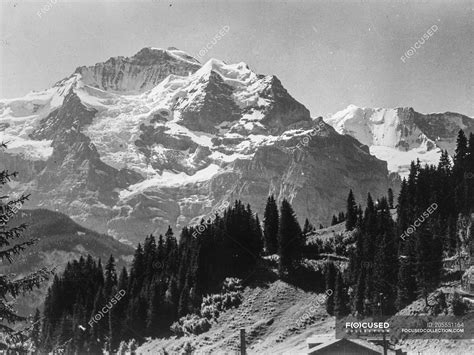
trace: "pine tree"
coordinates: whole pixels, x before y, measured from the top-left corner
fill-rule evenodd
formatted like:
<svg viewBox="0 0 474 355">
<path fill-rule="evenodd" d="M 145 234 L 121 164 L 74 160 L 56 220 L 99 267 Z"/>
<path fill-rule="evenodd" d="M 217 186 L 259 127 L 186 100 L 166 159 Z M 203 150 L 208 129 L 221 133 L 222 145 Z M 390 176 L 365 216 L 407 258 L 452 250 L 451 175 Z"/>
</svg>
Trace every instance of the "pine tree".
<svg viewBox="0 0 474 355">
<path fill-rule="evenodd" d="M 279 217 L 278 208 L 275 200 L 272 194 L 271 196 L 268 197 L 264 213 L 264 229 L 265 249 L 268 254 L 273 254 L 277 253 L 278 249 L 278 235 Z"/>
<path fill-rule="evenodd" d="M 442 266 L 442 244 L 440 240 L 433 231 L 433 222 L 429 221 L 423 224 L 420 229 L 415 232 L 416 269 L 416 279 L 418 287 L 418 292 L 419 296 L 423 297 L 425 301 L 425 305 L 428 306 L 428 295 L 439 283 Z"/>
<path fill-rule="evenodd" d="M 414 249 L 413 245 L 414 245 L 413 239 L 411 236 L 406 240 L 401 242 L 400 253 L 400 264 L 397 279 L 397 288 L 396 309 L 402 309 L 412 302 L 416 297 L 416 282 L 414 274 L 416 265 L 414 256 L 413 255 Z"/>
<path fill-rule="evenodd" d="M 339 223 L 338 218 L 334 215 L 333 215 L 331 223 L 331 226 L 337 225 Z"/>
<path fill-rule="evenodd" d="M 455 167 L 461 168 L 463 165 L 468 155 L 468 142 L 463 130 L 460 130 L 458 133 L 456 151 L 455 149 L 454 163 Z"/>
<path fill-rule="evenodd" d="M 465 178 L 466 176 L 466 163 L 468 159 L 468 142 L 464 133 L 461 129 L 458 134 L 457 141 L 457 145 L 454 158 L 453 172 L 453 176 L 455 188 L 455 199 L 456 207 L 458 211 L 464 214 L 468 214 L 470 196 L 468 194 L 468 183 Z"/>
<path fill-rule="evenodd" d="M 467 155 L 466 157 L 465 179 L 467 187 L 467 201 L 469 212 L 474 212 L 474 134 L 470 132 L 469 138 Z"/>
<path fill-rule="evenodd" d="M 143 284 L 144 276 L 146 268 L 143 249 L 140 243 L 139 243 L 135 252 L 130 273 L 130 276 L 129 280 L 130 284 L 129 288 L 131 295 L 129 295 L 133 298 L 138 296 L 141 290 Z"/>
<path fill-rule="evenodd" d="M 394 207 L 394 198 L 393 191 L 390 187 L 388 190 L 388 201 L 390 209 L 393 209 Z"/>
<path fill-rule="evenodd" d="M 12 325 L 26 321 L 25 317 L 19 315 L 12 306 L 9 300 L 16 299 L 19 295 L 30 292 L 49 278 L 49 272 L 44 268 L 25 276 L 19 277 L 12 277 L 12 275 L 0 274 L 0 318 L 2 321 L 0 324 L 0 331 L 4 335 L 0 340 L 0 346 L 7 347 L 11 345 L 22 341 L 25 337 L 24 330 L 14 330 Z M 35 239 L 20 240 L 27 227 L 24 223 L 15 227 L 8 227 L 8 223 L 11 217 L 15 215 L 28 198 L 28 195 L 21 195 L 19 198 L 8 200 L 8 196 L 1 196 L 0 201 L 1 208 L 0 217 L 0 261 L 7 261 L 13 264 L 13 257 L 21 254 L 23 250 L 35 243 Z M 5 185 L 17 176 L 17 172 L 10 173 L 8 170 L 0 171 L 0 186 Z M 6 144 L 0 143 L 0 149 L 6 148 Z"/>
<path fill-rule="evenodd" d="M 31 328 L 30 338 L 37 352 L 39 348 L 41 343 L 41 317 L 39 309 L 36 309 L 35 314 L 33 319 L 32 330 Z"/>
<path fill-rule="evenodd" d="M 346 217 L 346 230 L 350 231 L 356 226 L 357 220 L 357 206 L 354 197 L 352 189 L 351 189 L 348 196 L 347 201 L 347 210 L 345 215 Z"/>
<path fill-rule="evenodd" d="M 129 332 L 127 325 L 126 327 L 127 315 L 127 310 L 129 298 L 129 294 L 128 290 L 129 280 L 127 269 L 123 267 L 118 278 L 117 293 L 121 295 L 120 299 L 113 309 L 113 316 L 111 320 L 110 329 L 112 333 L 111 340 L 110 340 L 112 349 L 115 349 L 120 341 L 120 340 L 125 339 L 129 339 L 133 336 Z"/>
<path fill-rule="evenodd" d="M 117 286 L 117 277 L 115 267 L 115 260 L 113 256 L 114 255 L 110 255 L 109 259 L 105 267 L 105 277 L 104 292 L 104 296 L 107 300 L 113 295 L 112 293 L 113 289 Z"/>
<path fill-rule="evenodd" d="M 108 318 L 108 313 L 104 316 L 101 316 L 97 322 L 92 325 L 92 331 L 97 339 L 99 339 L 102 343 L 108 333 L 109 329 Z M 106 304 L 108 300 L 106 300 L 103 285 L 97 291 L 94 301 L 93 309 L 91 313 L 90 318 L 91 320 L 95 316 L 102 314 L 102 310 L 105 306 L 106 309 Z"/>
<path fill-rule="evenodd" d="M 289 271 L 289 272 L 293 271 L 295 263 L 299 261 L 302 255 L 302 250 L 304 246 L 305 240 L 295 214 L 291 205 L 286 199 L 284 199 L 281 206 L 280 213 L 280 221 L 278 231 L 279 240 L 280 272 Z"/>
<path fill-rule="evenodd" d="M 338 271 L 336 277 L 334 297 L 334 314 L 339 317 L 346 316 L 349 312 L 348 303 L 348 299 L 347 291 L 345 288 L 342 276 L 342 272 Z"/>
<path fill-rule="evenodd" d="M 438 170 L 446 174 L 449 174 L 451 170 L 451 161 L 448 154 L 447 150 L 443 150 L 442 152 L 438 166 Z"/>
<path fill-rule="evenodd" d="M 363 219 L 364 213 L 361 205 L 359 203 L 357 210 L 357 220 L 356 225 L 357 227 L 361 227 L 363 224 Z"/>
<path fill-rule="evenodd" d="M 383 314 L 392 314 L 395 310 L 396 287 L 398 268 L 398 259 L 397 255 L 398 245 L 398 236 L 394 236 L 394 223 L 391 217 L 389 206 L 386 198 L 382 198 L 378 206 L 377 220 L 377 231 L 378 235 L 376 249 L 373 264 L 377 266 L 374 270 L 373 276 L 374 294 L 383 294 L 386 299 L 383 305 Z"/>
<path fill-rule="evenodd" d="M 324 269 L 325 283 L 326 291 L 329 295 L 326 299 L 326 310 L 328 314 L 333 315 L 334 313 L 334 297 L 335 297 L 334 293 L 337 273 L 337 269 L 333 262 L 328 262 L 324 264 Z M 328 293 L 329 290 L 333 291 Z"/>
<path fill-rule="evenodd" d="M 339 212 L 337 219 L 338 223 L 344 222 L 346 218 L 344 212 Z"/>
<path fill-rule="evenodd" d="M 303 235 L 306 237 L 310 234 L 315 231 L 315 227 L 311 224 L 307 218 L 306 217 L 303 229 Z"/>
<path fill-rule="evenodd" d="M 366 266 L 367 265 L 363 264 L 357 276 L 357 280 L 354 293 L 353 309 L 355 310 L 357 314 L 363 314 L 364 312 L 364 297 L 365 289 L 364 289 L 366 277 Z"/>
</svg>

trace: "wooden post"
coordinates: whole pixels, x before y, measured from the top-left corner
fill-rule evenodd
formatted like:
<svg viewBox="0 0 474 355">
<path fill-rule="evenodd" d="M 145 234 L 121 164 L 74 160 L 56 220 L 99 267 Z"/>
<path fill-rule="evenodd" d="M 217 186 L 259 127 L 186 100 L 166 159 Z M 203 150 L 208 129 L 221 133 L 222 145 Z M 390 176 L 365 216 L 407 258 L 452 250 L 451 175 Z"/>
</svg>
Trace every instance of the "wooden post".
<svg viewBox="0 0 474 355">
<path fill-rule="evenodd" d="M 240 354 L 242 355 L 246 355 L 246 351 L 245 334 L 245 330 L 246 329 L 242 328 L 240 330 Z"/>
</svg>

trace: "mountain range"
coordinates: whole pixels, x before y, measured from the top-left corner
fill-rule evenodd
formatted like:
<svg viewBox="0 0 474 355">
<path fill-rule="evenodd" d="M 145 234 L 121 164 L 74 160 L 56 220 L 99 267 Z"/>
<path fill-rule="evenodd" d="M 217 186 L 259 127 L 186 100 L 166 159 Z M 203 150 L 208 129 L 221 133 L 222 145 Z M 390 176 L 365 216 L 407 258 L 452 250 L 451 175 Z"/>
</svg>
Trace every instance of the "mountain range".
<svg viewBox="0 0 474 355">
<path fill-rule="evenodd" d="M 419 159 L 422 164 L 437 164 L 441 154 L 441 150 L 447 150 L 452 157 L 455 152 L 457 133 L 462 129 L 467 134 L 474 132 L 474 119 L 461 114 L 449 112 L 444 113 L 422 114 L 409 107 L 388 109 L 382 108 L 362 108 L 351 105 L 345 109 L 331 116 L 327 121 L 331 125 L 340 133 L 350 135 L 369 147 L 371 153 L 378 158 L 387 162 L 389 171 L 397 173 L 404 177 L 408 176 L 410 163 Z"/>
<path fill-rule="evenodd" d="M 131 57 L 116 57 L 95 65 L 80 67 L 49 89 L 31 93 L 21 98 L 0 100 L 0 139 L 8 142 L 8 149 L 1 153 L 0 168 L 20 171 L 19 181 L 8 185 L 10 192 L 31 192 L 30 208 L 43 208 L 64 212 L 80 224 L 128 243 L 136 244 L 148 234 L 164 232 L 168 225 L 178 229 L 198 222 L 218 206 L 239 199 L 250 204 L 261 216 L 267 195 L 272 194 L 280 201 L 284 198 L 290 199 L 298 216 L 306 216 L 315 224 L 328 225 L 332 216 L 345 208 L 345 199 L 350 188 L 358 201 L 364 201 L 368 192 L 381 196 L 398 181 L 389 172 L 406 173 L 408 159 L 436 162 L 441 148 L 451 153 L 458 128 L 473 130 L 473 119 L 454 113 L 421 115 L 412 109 L 364 109 L 352 106 L 324 120 L 320 117 L 312 117 L 308 109 L 291 96 L 276 76 L 257 74 L 244 63 L 228 64 L 214 58 L 202 64 L 188 54 L 175 48 L 144 48 Z"/>
</svg>

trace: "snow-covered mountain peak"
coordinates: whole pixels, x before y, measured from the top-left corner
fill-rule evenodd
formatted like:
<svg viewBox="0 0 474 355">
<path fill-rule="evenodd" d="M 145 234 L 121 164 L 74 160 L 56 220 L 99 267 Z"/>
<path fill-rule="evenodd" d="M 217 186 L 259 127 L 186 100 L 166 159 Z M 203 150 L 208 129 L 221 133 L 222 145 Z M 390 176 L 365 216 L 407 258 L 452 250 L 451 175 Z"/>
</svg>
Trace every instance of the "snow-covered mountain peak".
<svg viewBox="0 0 474 355">
<path fill-rule="evenodd" d="M 198 70 L 201 66 L 197 60 L 185 52 L 176 49 L 170 50 L 148 47 L 147 46 L 131 57 L 113 57 L 104 62 L 95 64 L 94 66 L 85 66 L 77 68 L 75 73 L 80 74 L 84 84 L 106 91 L 124 94 L 137 94 L 142 93 L 151 89 L 157 85 L 169 75 L 187 76 Z"/>
<path fill-rule="evenodd" d="M 174 48 L 163 49 L 147 47 L 130 57 L 115 57 L 93 66 L 81 66 L 70 76 L 58 82 L 50 89 L 18 99 L 0 100 L 0 131 L 2 140 L 13 142 L 4 153 L 2 162 L 24 172 L 28 187 L 33 186 L 34 206 L 63 210 L 78 220 L 105 232 L 135 240 L 163 225 L 183 226 L 207 212 L 214 205 L 239 198 L 260 206 L 270 191 L 291 198 L 304 215 L 319 215 L 315 220 L 325 220 L 342 207 L 343 201 L 331 201 L 323 191 L 330 181 L 337 180 L 335 195 L 344 195 L 349 186 L 362 185 L 369 190 L 386 191 L 386 164 L 369 155 L 367 149 L 361 149 L 353 138 L 340 136 L 319 120 L 312 120 L 308 109 L 290 95 L 276 76 L 256 74 L 244 62 L 229 64 L 213 58 L 202 65 L 186 53 Z M 366 171 L 371 171 L 368 185 L 358 183 L 367 180 Z M 324 200 L 325 207 L 315 210 L 314 206 Z"/>
<path fill-rule="evenodd" d="M 200 65 L 200 62 L 195 58 L 188 53 L 179 49 L 175 47 L 169 47 L 166 49 L 159 48 L 153 47 L 146 47 L 136 54 L 138 55 L 141 52 L 143 51 L 145 56 L 149 56 L 153 57 L 155 53 L 156 54 L 159 54 L 164 53 L 176 59 L 191 63 Z M 160 57 L 160 55 L 157 56 Z"/>
<path fill-rule="evenodd" d="M 214 58 L 210 58 L 194 75 L 199 76 L 206 75 L 208 76 L 210 72 L 214 72 L 218 73 L 227 84 L 233 87 L 239 88 L 243 86 L 246 86 L 251 84 L 258 80 L 258 75 L 250 69 L 246 63 L 242 62 L 234 64 L 227 64 L 223 61 Z"/>
<path fill-rule="evenodd" d="M 328 118 L 327 122 L 335 128 L 338 133 L 350 135 L 369 147 L 372 154 L 387 162 L 390 171 L 398 173 L 403 176 L 407 175 L 411 160 L 420 159 L 421 163 L 437 164 L 442 150 L 446 149 L 450 154 L 454 154 L 455 140 L 458 129 L 463 129 L 470 133 L 474 128 L 474 120 L 466 116 L 454 113 L 432 114 L 420 114 L 410 107 L 386 108 L 363 108 L 350 104 L 346 109 L 340 111 Z"/>
</svg>

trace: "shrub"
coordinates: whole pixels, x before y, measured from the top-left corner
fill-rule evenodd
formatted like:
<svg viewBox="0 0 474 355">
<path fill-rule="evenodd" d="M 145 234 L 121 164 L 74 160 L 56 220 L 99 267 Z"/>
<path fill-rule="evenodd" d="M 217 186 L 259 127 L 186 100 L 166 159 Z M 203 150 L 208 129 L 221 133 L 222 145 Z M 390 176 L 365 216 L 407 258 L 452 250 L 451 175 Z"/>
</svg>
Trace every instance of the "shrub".
<svg viewBox="0 0 474 355">
<path fill-rule="evenodd" d="M 205 332 L 211 328 L 211 324 L 207 318 L 202 318 L 195 314 L 189 314 L 184 317 L 182 317 L 177 321 L 172 324 L 170 328 L 171 331 L 178 336 L 181 336 L 187 334 L 193 334 L 197 335 Z"/>
<path fill-rule="evenodd" d="M 456 292 L 455 292 L 452 298 L 451 303 L 452 310 L 454 315 L 459 316 L 461 316 L 465 314 L 468 308 L 468 305 L 463 301 L 461 296 Z"/>
<path fill-rule="evenodd" d="M 184 345 L 183 349 L 181 353 L 182 354 L 189 355 L 187 354 L 191 355 L 195 349 L 189 341 L 187 341 Z"/>
<path fill-rule="evenodd" d="M 447 309 L 447 306 L 445 294 L 442 292 L 440 291 L 436 293 L 435 298 L 435 303 L 432 309 L 432 313 L 433 315 L 437 315 L 443 312 L 445 313 Z"/>
<path fill-rule="evenodd" d="M 210 329 L 212 320 L 216 320 L 219 316 L 221 312 L 232 307 L 237 306 L 242 302 L 242 297 L 241 293 L 243 288 L 241 284 L 241 280 L 236 278 L 228 278 L 224 280 L 222 288 L 222 293 L 218 294 L 209 295 L 203 298 L 200 311 L 200 316 L 195 314 L 189 314 L 184 317 L 182 317 L 171 325 L 170 329 L 175 335 L 180 336 L 187 334 L 193 334 L 198 335 Z"/>
<path fill-rule="evenodd" d="M 225 293 L 234 291 L 237 292 L 241 292 L 243 289 L 242 282 L 240 279 L 236 278 L 226 278 L 223 283 L 222 292 Z"/>
</svg>

